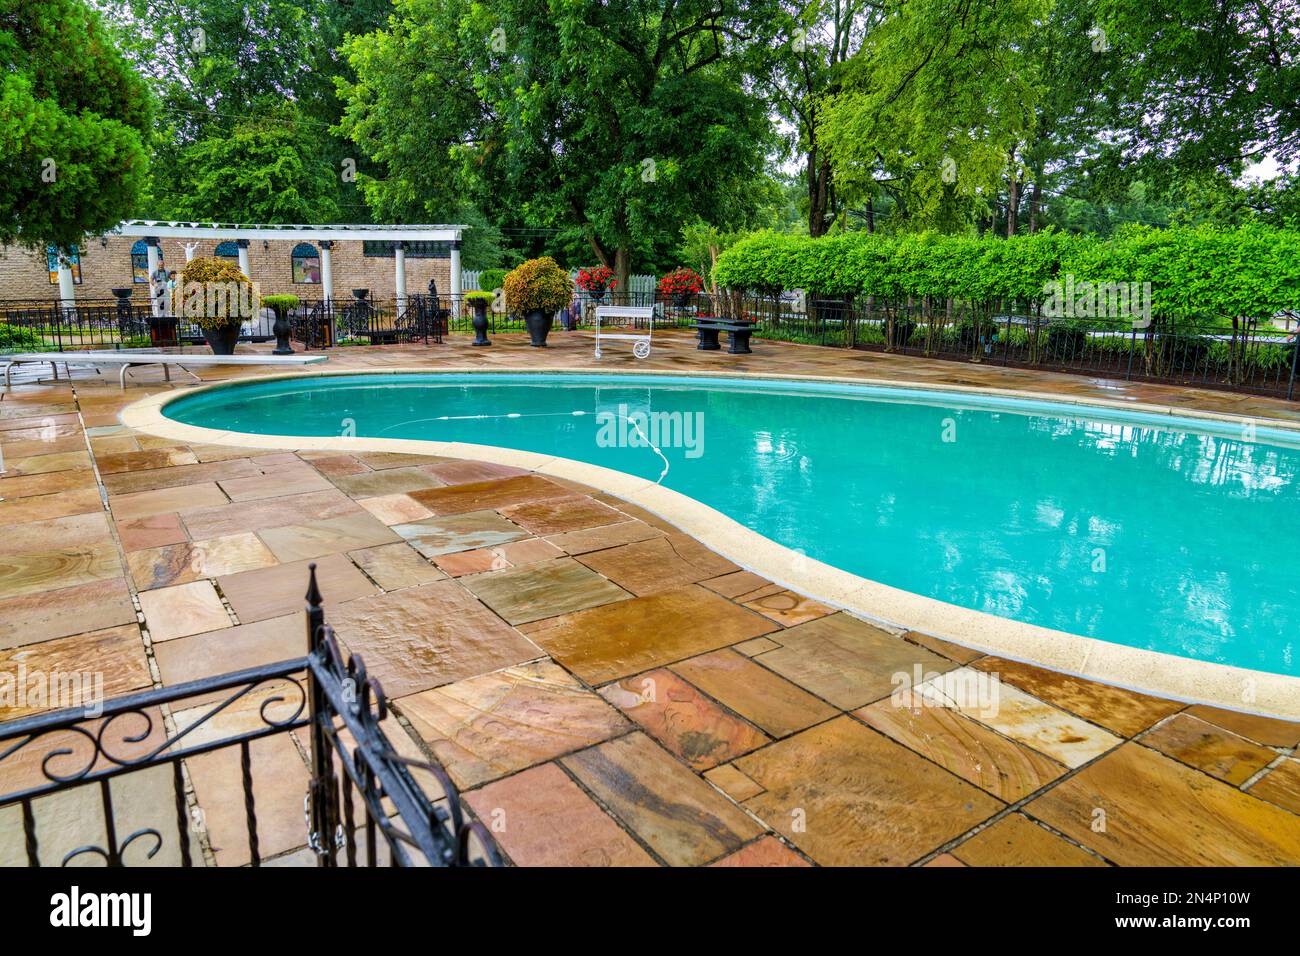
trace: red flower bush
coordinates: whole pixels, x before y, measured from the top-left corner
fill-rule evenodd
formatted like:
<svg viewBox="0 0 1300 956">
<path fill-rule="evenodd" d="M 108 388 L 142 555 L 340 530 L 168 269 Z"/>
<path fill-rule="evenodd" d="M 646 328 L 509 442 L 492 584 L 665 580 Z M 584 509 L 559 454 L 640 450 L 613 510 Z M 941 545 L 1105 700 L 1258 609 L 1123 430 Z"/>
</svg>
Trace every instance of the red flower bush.
<svg viewBox="0 0 1300 956">
<path fill-rule="evenodd" d="M 658 283 L 658 289 L 660 293 L 666 296 L 695 294 L 701 291 L 703 287 L 703 281 L 700 275 L 688 267 L 680 267 L 663 276 Z"/>
<path fill-rule="evenodd" d="M 599 265 L 588 268 L 580 268 L 577 279 L 577 286 L 584 291 L 602 291 L 608 289 L 615 289 L 616 281 L 614 270 L 607 266 Z"/>
</svg>

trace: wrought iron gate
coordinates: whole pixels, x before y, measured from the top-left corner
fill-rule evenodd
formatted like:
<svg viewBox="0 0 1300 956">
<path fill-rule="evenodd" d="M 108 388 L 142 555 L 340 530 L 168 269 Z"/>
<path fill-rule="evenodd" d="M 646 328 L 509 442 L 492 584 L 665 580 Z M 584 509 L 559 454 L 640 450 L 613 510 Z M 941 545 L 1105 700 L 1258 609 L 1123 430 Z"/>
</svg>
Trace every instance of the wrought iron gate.
<svg viewBox="0 0 1300 956">
<path fill-rule="evenodd" d="M 0 723 L 0 787 L 18 787 L 0 795 L 0 842 L 20 840 L 27 865 L 68 864 L 96 856 L 109 866 L 124 866 L 138 854 L 153 860 L 174 830 L 173 855 L 181 866 L 192 866 L 201 848 L 200 837 L 190 833 L 197 804 L 186 786 L 184 762 L 231 747 L 238 752 L 249 862 L 263 863 L 251 748 L 256 740 L 303 729 L 309 739 L 310 784 L 304 800 L 306 842 L 320 866 L 500 865 L 501 860 L 485 827 L 464 815 L 458 793 L 439 764 L 400 756 L 381 728 L 388 715 L 383 689 L 357 654 L 344 657 L 324 616 L 313 563 L 307 593 L 307 656 L 109 700 L 94 717 L 77 707 Z M 37 821 L 45 798 L 79 787 L 97 787 L 103 840 L 78 845 L 50 859 L 43 859 Z M 116 805 L 112 782 L 149 769 L 170 767 L 170 808 L 146 808 L 171 818 L 167 826 L 158 819 L 122 835 L 121 817 L 130 810 L 138 817 L 142 808 Z M 229 734 L 211 731 L 242 706 L 253 723 Z M 444 792 L 435 801 L 419 784 L 411 771 L 431 774 Z"/>
</svg>

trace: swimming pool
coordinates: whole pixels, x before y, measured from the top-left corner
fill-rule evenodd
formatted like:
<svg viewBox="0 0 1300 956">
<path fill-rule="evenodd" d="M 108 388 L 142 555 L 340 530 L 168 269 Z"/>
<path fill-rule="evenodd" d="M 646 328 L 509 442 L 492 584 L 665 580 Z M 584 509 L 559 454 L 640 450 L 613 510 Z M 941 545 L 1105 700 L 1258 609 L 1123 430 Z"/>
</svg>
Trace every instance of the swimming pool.
<svg viewBox="0 0 1300 956">
<path fill-rule="evenodd" d="M 855 575 L 965 608 L 1128 646 L 1285 675 L 1300 675 L 1294 644 L 1300 631 L 1300 451 L 1294 434 L 1260 428 L 1251 437 L 1237 424 L 974 394 L 820 382 L 630 375 L 473 373 L 299 377 L 211 389 L 166 404 L 164 416 L 190 425 L 257 434 L 459 441 L 563 456 L 646 478 L 709 505 L 772 540 Z"/>
</svg>

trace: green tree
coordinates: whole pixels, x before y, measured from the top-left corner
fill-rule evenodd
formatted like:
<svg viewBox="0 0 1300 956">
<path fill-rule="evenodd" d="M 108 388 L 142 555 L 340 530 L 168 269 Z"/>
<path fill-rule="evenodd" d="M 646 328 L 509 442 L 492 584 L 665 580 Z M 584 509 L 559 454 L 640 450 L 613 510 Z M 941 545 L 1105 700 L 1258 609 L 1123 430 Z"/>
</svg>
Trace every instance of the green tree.
<svg viewBox="0 0 1300 956">
<path fill-rule="evenodd" d="M 871 32 L 862 50 L 844 67 L 841 93 L 831 97 L 823 112 L 821 138 L 829 148 L 839 186 L 869 197 L 882 190 L 892 197 L 902 226 L 959 230 L 989 216 L 1007 175 L 1019 179 L 1019 147 L 1032 136 L 1042 86 L 1026 43 L 1050 11 L 1050 0 L 893 0 L 883 22 Z"/>
<path fill-rule="evenodd" d="M 698 217 L 721 228 L 746 225 L 759 207 L 767 157 L 775 143 L 764 103 L 746 92 L 742 49 L 773 8 L 767 0 L 649 0 L 640 4 L 533 0 L 400 0 L 386 30 L 352 39 L 344 48 L 358 79 L 339 83 L 348 106 L 341 126 L 382 171 L 362 181 L 368 200 L 384 208 L 419 208 L 441 219 L 468 201 L 501 223 L 517 216 L 530 228 L 554 229 L 559 245 L 580 237 L 597 260 L 614 268 L 624 288 L 634 260 L 643 263 L 676 246 L 681 225 Z"/>
<path fill-rule="evenodd" d="M 268 116 L 255 117 L 237 123 L 229 134 L 213 135 L 197 141 L 181 151 L 175 186 L 174 214 L 182 218 L 251 223 L 303 223 L 335 221 L 339 211 L 335 204 L 334 173 L 319 157 L 316 151 L 294 132 L 295 111 L 285 109 Z"/>
<path fill-rule="evenodd" d="M 80 0 L 44 0 L 40 3 L 0 0 L 0 62 L 5 67 L 0 82 L 0 243 L 18 242 L 33 248 L 51 243 L 63 248 L 80 242 L 85 234 L 107 230 L 133 213 L 145 182 L 148 165 L 142 134 L 151 127 L 151 106 L 146 88 L 116 48 L 99 15 Z"/>
</svg>

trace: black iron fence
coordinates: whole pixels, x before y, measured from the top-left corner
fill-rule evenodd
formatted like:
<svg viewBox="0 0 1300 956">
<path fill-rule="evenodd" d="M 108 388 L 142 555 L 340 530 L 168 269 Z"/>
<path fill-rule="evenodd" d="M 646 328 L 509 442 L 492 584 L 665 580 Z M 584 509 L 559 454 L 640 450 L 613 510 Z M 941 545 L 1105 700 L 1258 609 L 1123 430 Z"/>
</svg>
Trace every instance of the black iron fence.
<svg viewBox="0 0 1300 956">
<path fill-rule="evenodd" d="M 204 859 L 204 811 L 187 789 L 185 767 L 216 754 L 238 755 L 225 762 L 224 796 L 243 818 L 248 863 L 263 864 L 262 836 L 267 827 L 281 833 L 296 826 L 319 866 L 499 865 L 500 857 L 484 826 L 465 817 L 455 788 L 439 764 L 401 757 L 381 728 L 388 710 L 380 682 L 368 675 L 359 654 L 344 658 L 324 617 L 313 564 L 307 596 L 307 656 L 111 700 L 97 705 L 89 717 L 86 704 L 0 724 L 0 859 L 32 866 L 81 864 L 95 859 L 114 867 L 160 860 L 187 868 Z M 258 741 L 292 735 L 308 756 L 310 775 L 298 820 L 268 820 L 257 796 L 254 747 Z M 441 792 L 430 798 L 415 775 L 427 775 Z M 260 764 L 260 769 L 291 776 L 291 767 Z"/>
<path fill-rule="evenodd" d="M 1295 399 L 1297 395 L 1297 335 L 1258 321 L 1173 321 L 1157 317 L 1141 328 L 1128 319 L 1054 318 L 1021 303 L 995 309 L 880 301 L 866 296 L 855 300 L 805 299 L 795 295 L 764 297 L 724 292 L 673 299 L 654 293 L 607 293 L 600 298 L 581 292 L 555 318 L 555 329 L 590 329 L 598 304 L 654 307 L 656 327 L 692 328 L 700 318 L 744 319 L 753 323 L 756 337 L 819 345 L 1118 378 L 1236 390 Z M 201 344 L 203 332 L 189 320 L 155 318 L 144 303 L 80 301 L 70 308 L 54 303 L 0 303 L 0 352 Z M 301 301 L 288 315 L 291 338 L 306 349 L 359 345 L 437 344 L 449 333 L 472 333 L 472 312 L 464 298 L 415 294 L 402 299 L 343 298 Z M 274 339 L 274 315 L 266 308 L 240 326 L 243 342 Z M 497 301 L 487 313 L 489 332 L 524 331 L 523 316 L 508 315 Z"/>
</svg>

